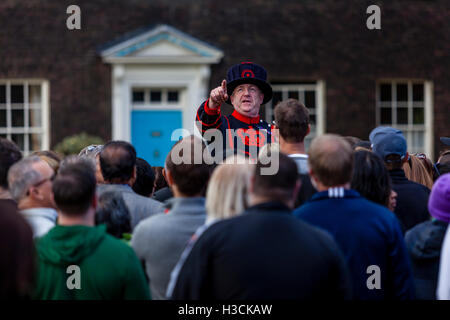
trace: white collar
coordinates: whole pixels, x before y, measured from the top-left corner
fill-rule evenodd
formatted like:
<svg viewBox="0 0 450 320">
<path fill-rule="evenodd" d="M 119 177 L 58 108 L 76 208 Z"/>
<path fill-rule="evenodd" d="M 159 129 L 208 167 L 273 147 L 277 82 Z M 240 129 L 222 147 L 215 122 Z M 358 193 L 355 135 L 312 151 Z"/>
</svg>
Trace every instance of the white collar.
<svg viewBox="0 0 450 320">
<path fill-rule="evenodd" d="M 41 207 L 39 208 L 30 208 L 22 210 L 19 212 L 28 218 L 30 218 L 41 217 L 46 218 L 52 221 L 56 222 L 57 218 L 58 215 L 56 210 L 52 208 L 47 208 Z"/>
<path fill-rule="evenodd" d="M 308 155 L 306 154 L 290 154 L 287 156 L 292 157 L 297 157 L 308 158 Z"/>
</svg>

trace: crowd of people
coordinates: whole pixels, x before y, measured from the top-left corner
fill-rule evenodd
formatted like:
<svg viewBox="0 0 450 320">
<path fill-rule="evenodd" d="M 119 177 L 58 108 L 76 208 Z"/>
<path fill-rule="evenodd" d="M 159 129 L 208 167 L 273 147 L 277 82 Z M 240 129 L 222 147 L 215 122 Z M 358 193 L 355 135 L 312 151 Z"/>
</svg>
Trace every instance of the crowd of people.
<svg viewBox="0 0 450 320">
<path fill-rule="evenodd" d="M 124 141 L 110 141 L 103 145 L 86 146 L 78 155 L 63 157 L 52 151 L 39 151 L 25 157 L 13 142 L 0 137 L 0 298 L 35 299 L 66 299 L 281 300 L 330 298 L 340 300 L 425 299 L 450 299 L 450 236 L 446 230 L 450 219 L 450 150 L 443 149 L 435 164 L 424 154 L 409 154 L 406 140 L 401 131 L 390 127 L 376 127 L 367 140 L 330 134 L 317 136 L 306 151 L 305 138 L 310 132 L 309 111 L 299 100 L 289 99 L 278 103 L 274 110 L 275 122 L 271 126 L 259 119 L 254 109 L 271 99 L 271 88 L 265 84 L 266 71 L 258 65 L 244 63 L 230 68 L 228 77 L 199 108 L 200 133 L 214 128 L 228 135 L 227 129 L 246 129 L 213 152 L 205 139 L 194 135 L 186 136 L 174 144 L 162 167 L 155 167 L 138 157 L 132 144 Z M 252 130 L 269 130 L 271 138 L 257 144 L 258 155 L 250 151 Z M 236 111 L 230 116 L 221 116 L 220 103 L 230 100 Z M 264 173 L 274 162 L 278 163 L 274 173 Z M 443 146 L 450 146 L 449 138 L 442 138 Z M 223 161 L 212 161 L 219 151 Z M 234 148 L 242 137 L 243 149 Z"/>
</svg>

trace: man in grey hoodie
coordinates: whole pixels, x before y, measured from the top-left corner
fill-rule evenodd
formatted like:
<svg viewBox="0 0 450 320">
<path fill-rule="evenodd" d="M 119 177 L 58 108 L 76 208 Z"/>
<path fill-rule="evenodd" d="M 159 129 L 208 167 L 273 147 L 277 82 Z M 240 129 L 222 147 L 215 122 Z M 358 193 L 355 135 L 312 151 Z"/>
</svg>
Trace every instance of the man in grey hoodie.
<svg viewBox="0 0 450 320">
<path fill-rule="evenodd" d="M 193 136 L 189 136 L 176 143 L 167 157 L 165 163 L 166 176 L 169 186 L 175 196 L 167 202 L 168 210 L 164 213 L 155 215 L 141 222 L 135 229 L 132 240 L 132 246 L 140 259 L 145 261 L 146 270 L 150 283 L 152 298 L 156 300 L 164 299 L 171 272 L 179 259 L 188 241 L 198 228 L 205 223 L 206 215 L 204 194 L 211 171 L 211 166 L 205 163 L 203 156 L 205 146 L 202 140 Z M 182 159 L 177 158 L 181 153 Z M 200 159 L 202 161 L 193 161 Z"/>
</svg>

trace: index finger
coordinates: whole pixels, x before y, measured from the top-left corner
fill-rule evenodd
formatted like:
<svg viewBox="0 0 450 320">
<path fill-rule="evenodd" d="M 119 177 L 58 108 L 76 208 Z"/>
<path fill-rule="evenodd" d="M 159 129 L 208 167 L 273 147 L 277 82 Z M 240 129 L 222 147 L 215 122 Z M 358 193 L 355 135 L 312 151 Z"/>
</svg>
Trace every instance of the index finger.
<svg viewBox="0 0 450 320">
<path fill-rule="evenodd" d="M 226 84 L 227 84 L 226 80 L 223 80 L 221 84 L 221 86 L 225 92 L 226 94 L 227 90 Z"/>
</svg>

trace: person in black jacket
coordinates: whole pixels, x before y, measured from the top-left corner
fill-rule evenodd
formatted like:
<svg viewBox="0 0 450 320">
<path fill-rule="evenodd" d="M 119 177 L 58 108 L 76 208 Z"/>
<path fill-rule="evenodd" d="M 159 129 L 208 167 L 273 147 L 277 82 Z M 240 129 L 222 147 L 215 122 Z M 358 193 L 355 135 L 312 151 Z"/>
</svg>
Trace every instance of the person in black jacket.
<svg viewBox="0 0 450 320">
<path fill-rule="evenodd" d="M 450 174 L 446 174 L 439 178 L 434 185 L 431 192 L 428 205 L 429 211 L 433 218 L 431 221 L 427 221 L 417 225 L 406 233 L 405 238 L 406 245 L 411 258 L 416 288 L 416 298 L 423 300 L 436 300 L 436 296 L 439 270 L 440 266 L 442 248 L 444 239 L 450 220 Z"/>
<path fill-rule="evenodd" d="M 295 218 L 291 214 L 299 184 L 297 177 L 297 167 L 294 161 L 283 154 L 279 154 L 279 171 L 273 175 L 264 175 L 261 169 L 268 166 L 267 161 L 259 160 L 254 170 L 250 188 L 250 208 L 242 215 L 212 224 L 203 232 L 190 250 L 189 245 L 172 274 L 167 296 L 176 300 L 255 300 L 300 299 L 340 299 L 351 298 L 351 285 L 347 267 L 339 249 L 330 235 Z"/>
<path fill-rule="evenodd" d="M 429 220 L 430 217 L 427 206 L 430 191 L 427 187 L 407 179 L 401 165 L 408 160 L 407 143 L 401 131 L 390 127 L 376 127 L 370 134 L 370 140 L 372 144 L 373 152 L 378 155 L 383 159 L 391 177 L 393 189 L 397 194 L 397 204 L 395 210 L 395 214 L 401 222 L 405 232 L 420 223 Z"/>
</svg>

